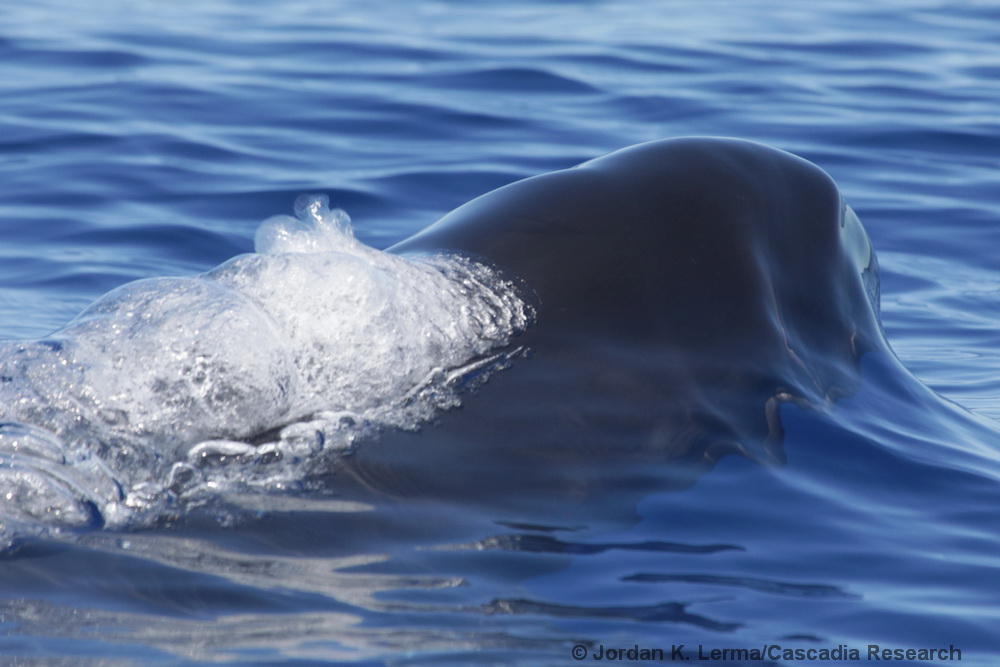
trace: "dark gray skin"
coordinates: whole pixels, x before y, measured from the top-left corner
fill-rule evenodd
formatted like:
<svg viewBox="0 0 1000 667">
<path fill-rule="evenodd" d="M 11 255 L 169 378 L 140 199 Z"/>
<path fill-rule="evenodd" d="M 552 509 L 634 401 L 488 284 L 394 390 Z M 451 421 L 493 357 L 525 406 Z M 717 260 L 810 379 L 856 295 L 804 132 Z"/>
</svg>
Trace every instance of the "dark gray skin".
<svg viewBox="0 0 1000 667">
<path fill-rule="evenodd" d="M 516 341 L 532 354 L 495 376 L 473 396 L 420 433 L 389 434 L 361 448 L 335 476 L 353 478 L 373 489 L 393 495 L 454 493 L 459 498 L 508 496 L 545 489 L 590 491 L 619 481 L 634 488 L 647 478 L 652 488 L 685 486 L 724 455 L 735 452 L 762 463 L 784 461 L 778 406 L 787 400 L 821 409 L 857 389 L 859 357 L 871 350 L 888 351 L 878 319 L 877 264 L 866 234 L 829 176 L 813 164 L 781 151 L 744 140 L 686 137 L 632 146 L 573 168 L 522 180 L 477 198 L 389 250 L 401 254 L 459 252 L 487 262 L 519 281 L 538 312 L 535 324 Z"/>
</svg>

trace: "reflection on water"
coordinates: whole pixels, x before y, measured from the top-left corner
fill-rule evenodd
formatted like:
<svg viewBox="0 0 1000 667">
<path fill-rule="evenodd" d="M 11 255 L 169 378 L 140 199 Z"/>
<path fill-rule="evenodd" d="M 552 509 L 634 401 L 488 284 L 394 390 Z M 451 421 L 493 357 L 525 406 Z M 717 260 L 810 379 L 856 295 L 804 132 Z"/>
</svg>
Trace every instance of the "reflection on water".
<svg viewBox="0 0 1000 667">
<path fill-rule="evenodd" d="M 494 534 L 471 543 L 455 544 L 455 537 L 502 527 L 449 506 L 345 508 L 339 513 L 335 502 L 304 501 L 300 513 L 271 514 L 220 536 L 146 532 L 123 535 L 95 534 L 83 537 L 72 548 L 26 549 L 6 562 L 2 577 L 5 591 L 88 590 L 100 606 L 72 608 L 28 599 L 8 600 L 3 609 L 4 619 L 23 636 L 61 637 L 69 650 L 83 650 L 94 633 L 119 645 L 123 656 L 130 645 L 139 644 L 193 660 L 226 659 L 245 652 L 257 658 L 272 654 L 285 658 L 362 659 L 411 650 L 433 664 L 433 654 L 442 651 L 454 657 L 469 649 L 486 662 L 491 651 L 509 655 L 525 651 L 537 658 L 563 659 L 572 638 L 560 626 L 560 620 L 593 620 L 635 624 L 677 624 L 724 632 L 742 625 L 695 612 L 690 601 L 666 599 L 652 604 L 567 604 L 526 597 L 510 597 L 510 592 L 532 593 L 524 581 L 564 570 L 568 555 L 597 554 L 612 550 L 708 556 L 719 551 L 743 550 L 735 545 L 670 543 L 653 541 L 610 543 L 564 541 L 544 534 L 522 533 Z M 548 529 L 583 536 L 591 531 L 582 527 L 570 530 Z M 147 623 L 149 613 L 157 614 L 157 624 Z"/>
</svg>

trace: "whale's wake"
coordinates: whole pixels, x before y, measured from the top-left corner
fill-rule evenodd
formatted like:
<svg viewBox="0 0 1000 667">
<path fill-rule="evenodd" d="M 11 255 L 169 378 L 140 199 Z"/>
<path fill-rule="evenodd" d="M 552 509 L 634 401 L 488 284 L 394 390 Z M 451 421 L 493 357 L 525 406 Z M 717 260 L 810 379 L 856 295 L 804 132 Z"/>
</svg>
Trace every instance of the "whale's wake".
<svg viewBox="0 0 1000 667">
<path fill-rule="evenodd" d="M 486 265 L 452 254 L 405 258 L 375 250 L 356 240 L 345 212 L 329 210 L 326 197 L 300 197 L 295 218 L 279 216 L 262 223 L 255 239 L 256 252 L 235 258 L 200 276 L 137 281 L 113 290 L 48 339 L 0 344 L 0 547 L 7 546 L 16 535 L 63 527 L 90 526 L 124 527 L 152 523 L 226 491 L 294 489 L 315 466 L 328 465 L 363 435 L 386 427 L 411 429 L 458 402 L 458 389 L 507 361 L 510 351 L 497 351 L 528 326 L 533 314 L 511 283 Z"/>
</svg>

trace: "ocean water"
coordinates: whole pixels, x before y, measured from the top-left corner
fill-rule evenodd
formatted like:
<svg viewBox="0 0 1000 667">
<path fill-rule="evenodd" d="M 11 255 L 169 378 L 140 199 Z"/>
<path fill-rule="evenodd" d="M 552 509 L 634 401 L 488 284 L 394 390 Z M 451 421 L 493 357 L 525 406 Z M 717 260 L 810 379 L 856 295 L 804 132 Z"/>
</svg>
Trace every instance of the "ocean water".
<svg viewBox="0 0 1000 667">
<path fill-rule="evenodd" d="M 198 322 L 180 339 L 163 334 L 128 338 L 145 357 L 113 357 L 116 323 L 86 363 L 134 377 L 158 358 L 211 340 L 237 369 L 303 367 L 297 360 L 262 358 L 255 347 L 270 336 L 298 351 L 320 347 L 299 393 L 256 396 L 251 413 L 224 415 L 189 441 L 150 438 L 85 442 L 88 458 L 44 474 L 39 499 L 2 506 L 4 551 L 0 558 L 0 664 L 588 664 L 609 649 L 682 649 L 700 664 L 744 664 L 739 654 L 711 650 L 783 647 L 755 664 L 818 664 L 820 650 L 842 650 L 844 664 L 869 663 L 868 649 L 959 649 L 963 664 L 992 665 L 1000 654 L 1000 544 L 995 519 L 1000 493 L 1000 232 L 999 11 L 987 2 L 531 2 L 204 2 L 194 5 L 44 0 L 0 9 L 0 335 L 7 351 L 24 348 L 36 359 L 2 393 L 49 392 L 51 423 L 74 419 L 73 374 L 59 374 L 53 333 L 105 294 L 133 280 L 158 279 L 114 294 L 101 303 Z M 380 253 L 472 198 L 519 179 L 568 167 L 631 144 L 685 135 L 740 136 L 810 159 L 830 174 L 867 229 L 881 266 L 881 319 L 892 350 L 919 383 L 885 354 L 861 359 L 858 389 L 821 413 L 783 405 L 784 465 L 764 465 L 730 455 L 682 488 L 666 484 L 655 462 L 608 469 L 605 488 L 559 487 L 509 495 L 492 491 L 526 472 L 476 453 L 503 442 L 490 421 L 473 431 L 457 429 L 462 414 L 532 415 L 513 431 L 543 433 L 561 417 L 491 400 L 530 366 L 513 339 L 531 317 L 502 281 L 471 265 L 414 264 Z M 207 272 L 224 289 L 270 291 L 295 327 L 268 332 L 249 313 L 239 336 L 212 335 L 213 312 L 232 313 L 224 297 L 188 277 Z M 6 424 L 0 434 L 4 480 L 26 470 L 16 451 L 29 445 L 37 468 L 78 451 L 41 433 Z M 399 447 L 401 468 L 347 488 L 322 468 L 381 447 Z M 131 397 L 160 430 L 206 420 L 188 411 L 195 388 L 176 386 L 163 395 Z M 285 399 L 295 428 L 251 439 L 234 422 L 251 422 Z M 342 405 L 324 405 L 309 390 L 329 384 L 348 397 Z M 567 385 L 566 410 L 594 411 Z M 313 194 L 324 194 L 354 222 L 323 208 Z M 569 466 L 566 456 L 540 457 L 547 467 Z M 928 664 L 905 653 L 895 664 Z M 642 399 L 624 395 L 609 411 Z"/>
</svg>

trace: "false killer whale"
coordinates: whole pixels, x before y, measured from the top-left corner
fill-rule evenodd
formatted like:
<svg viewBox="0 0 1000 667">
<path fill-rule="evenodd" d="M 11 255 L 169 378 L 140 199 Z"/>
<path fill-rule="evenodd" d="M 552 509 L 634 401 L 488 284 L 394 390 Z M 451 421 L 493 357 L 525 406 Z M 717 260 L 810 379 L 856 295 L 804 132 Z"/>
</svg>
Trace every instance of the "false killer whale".
<svg viewBox="0 0 1000 667">
<path fill-rule="evenodd" d="M 879 324 L 878 267 L 868 236 L 827 173 L 807 161 L 759 143 L 725 138 L 679 138 L 635 145 L 571 168 L 522 180 L 481 196 L 383 253 L 355 241 L 343 217 L 315 198 L 298 203 L 298 219 L 269 220 L 257 234 L 258 253 L 240 256 L 201 276 L 140 281 L 115 290 L 44 341 L 6 343 L 0 352 L 0 453 L 14 460 L 15 473 L 0 476 L 27 498 L 54 484 L 61 495 L 84 496 L 89 514 L 107 515 L 101 506 L 140 505 L 158 492 L 182 493 L 205 460 L 261 462 L 338 450 L 309 475 L 345 493 L 446 494 L 470 499 L 545 487 L 583 493 L 622 478 L 633 484 L 650 467 L 683 471 L 681 486 L 730 452 L 761 462 L 783 461 L 780 405 L 790 402 L 821 409 L 857 389 L 859 361 L 866 352 L 888 349 Z M 349 456 L 329 442 L 341 425 L 423 401 L 424 409 L 380 421 L 377 436 L 350 437 Z M 462 396 L 460 401 L 446 387 L 476 385 Z M 49 471 L 48 466 L 75 467 L 80 475 Z M 275 436 L 292 449 L 266 449 Z M 670 486 L 659 471 L 650 479 Z"/>
<path fill-rule="evenodd" d="M 657 472 L 654 486 L 684 486 L 725 454 L 736 452 L 756 461 L 780 463 L 784 458 L 779 408 L 785 402 L 822 409 L 857 388 L 859 360 L 870 350 L 888 351 L 879 320 L 878 264 L 868 236 L 830 177 L 814 164 L 780 150 L 748 141 L 723 138 L 678 138 L 631 146 L 572 168 L 519 181 L 475 199 L 419 233 L 391 247 L 389 252 L 411 256 L 442 251 L 461 252 L 518 279 L 538 312 L 535 323 L 516 340 L 532 357 L 493 379 L 460 409 L 441 416 L 441 427 L 387 435 L 344 462 L 348 474 L 375 488 L 422 490 L 446 484 L 462 497 L 544 487 L 569 489 L 608 485 L 618 470 L 625 484 L 637 484 L 636 462 L 679 471 L 673 483 Z"/>
</svg>

